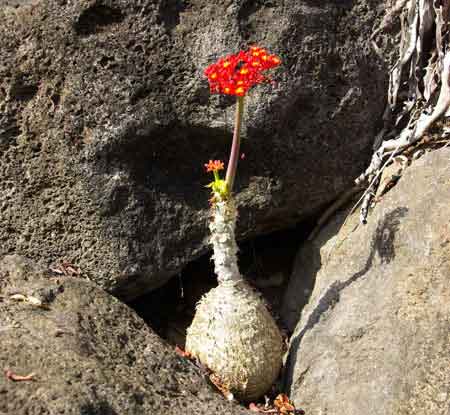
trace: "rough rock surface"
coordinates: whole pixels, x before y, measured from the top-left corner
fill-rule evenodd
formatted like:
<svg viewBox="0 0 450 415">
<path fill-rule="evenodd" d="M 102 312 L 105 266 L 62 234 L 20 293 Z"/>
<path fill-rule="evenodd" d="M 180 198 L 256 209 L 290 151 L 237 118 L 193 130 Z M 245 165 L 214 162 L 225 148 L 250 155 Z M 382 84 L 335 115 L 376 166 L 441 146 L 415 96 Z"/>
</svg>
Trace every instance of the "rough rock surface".
<svg viewBox="0 0 450 415">
<path fill-rule="evenodd" d="M 156 336 L 134 312 L 116 299 L 87 281 L 65 277 L 58 280 L 41 273 L 27 261 L 17 256 L 6 256 L 0 262 L 0 368 L 0 414 L 51 414 L 128 415 L 147 414 L 245 414 L 249 412 L 236 405 L 229 403 L 209 386 L 200 372 L 192 363 L 176 355 L 174 351 Z M 38 308 L 27 303 L 14 301 L 10 296 L 18 293 L 36 298 L 43 302 L 48 308 Z M 4 368 L 20 375 L 35 374 L 35 381 L 14 382 L 6 378 L 3 372 Z"/>
<path fill-rule="evenodd" d="M 339 230 L 345 215 L 338 216 L 312 243 L 302 248 L 287 293 L 285 304 L 285 317 L 291 324 L 300 311 L 296 306 L 296 299 L 304 277 L 315 280 L 314 290 L 291 339 L 287 367 L 287 388 L 295 402 L 302 405 L 308 415 L 335 414 L 405 415 L 418 414 L 447 414 L 450 406 L 450 215 L 450 148 L 429 153 L 415 162 L 404 173 L 398 184 L 386 194 L 369 215 L 368 225 L 354 228 L 358 221 L 358 214 L 353 215 L 346 225 Z"/>
<path fill-rule="evenodd" d="M 387 80 L 386 64 L 373 52 L 368 41 L 373 28 L 381 21 L 388 0 L 323 1 L 318 2 L 291 0 L 262 1 L 158 0 L 44 0 L 1 2 L 0 17 L 0 250 L 6 253 L 19 253 L 46 264 L 65 258 L 80 267 L 84 274 L 106 289 L 128 299 L 160 285 L 207 249 L 208 193 L 203 187 L 208 181 L 201 166 L 210 158 L 227 158 L 233 120 L 234 100 L 223 97 L 211 97 L 201 71 L 218 57 L 254 43 L 262 44 L 281 56 L 285 65 L 273 75 L 275 84 L 258 87 L 248 99 L 247 116 L 237 188 L 240 215 L 238 235 L 242 238 L 294 224 L 334 198 L 361 172 L 370 155 L 372 139 L 383 109 Z M 389 57 L 389 36 L 379 44 Z"/>
</svg>

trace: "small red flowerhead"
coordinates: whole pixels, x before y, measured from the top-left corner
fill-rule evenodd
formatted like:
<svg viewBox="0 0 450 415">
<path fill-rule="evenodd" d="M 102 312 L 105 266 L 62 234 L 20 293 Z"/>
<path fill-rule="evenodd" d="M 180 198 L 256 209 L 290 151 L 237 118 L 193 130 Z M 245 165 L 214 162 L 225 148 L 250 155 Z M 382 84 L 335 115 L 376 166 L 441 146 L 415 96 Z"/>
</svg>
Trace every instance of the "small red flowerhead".
<svg viewBox="0 0 450 415">
<path fill-rule="evenodd" d="M 224 164 L 222 161 L 218 160 L 208 160 L 210 161 L 206 164 L 204 164 L 205 168 L 207 172 L 214 172 L 225 169 L 224 168 Z"/>
<path fill-rule="evenodd" d="M 215 63 L 207 67 L 204 72 L 205 75 L 208 79 L 211 93 L 215 93 L 239 96 L 243 96 L 255 85 L 266 81 L 270 79 L 263 75 L 262 72 L 280 65 L 281 59 L 275 55 L 270 55 L 265 49 L 255 46 L 251 46 L 248 51 L 241 51 L 236 54 L 221 58 Z"/>
<path fill-rule="evenodd" d="M 214 176 L 214 181 L 205 186 L 210 188 L 212 192 L 212 197 L 210 200 L 211 204 L 213 204 L 217 201 L 225 200 L 228 196 L 228 188 L 227 184 L 225 180 L 221 179 L 218 172 L 224 169 L 224 163 L 219 160 L 209 160 L 208 164 L 204 164 L 205 168 L 207 172 L 212 172 Z"/>
</svg>

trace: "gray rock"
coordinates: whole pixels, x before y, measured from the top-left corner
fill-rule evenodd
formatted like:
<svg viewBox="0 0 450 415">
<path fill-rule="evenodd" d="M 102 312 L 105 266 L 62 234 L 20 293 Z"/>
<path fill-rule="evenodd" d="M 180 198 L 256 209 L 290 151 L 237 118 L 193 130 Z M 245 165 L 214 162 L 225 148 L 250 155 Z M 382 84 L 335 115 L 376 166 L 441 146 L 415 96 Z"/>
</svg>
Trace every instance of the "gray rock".
<svg viewBox="0 0 450 415">
<path fill-rule="evenodd" d="M 0 47 L 0 251 L 21 254 L 47 265 L 66 258 L 102 287 L 128 300 L 159 286 L 207 250 L 208 180 L 202 165 L 211 158 L 228 159 L 234 112 L 233 100 L 210 95 L 202 71 L 219 57 L 258 42 L 281 56 L 284 66 L 273 73 L 274 85 L 262 85 L 249 95 L 239 175 L 236 185 L 240 212 L 239 237 L 244 238 L 292 225 L 335 198 L 361 172 L 369 158 L 376 125 L 383 108 L 388 72 L 368 43 L 372 28 L 384 15 L 384 1 L 374 0 L 313 2 L 296 0 L 261 2 L 226 0 L 162 1 L 94 0 L 41 0 L 15 8 L 0 7 Z M 391 48 L 387 39 L 379 44 L 388 59 Z"/>
<path fill-rule="evenodd" d="M 171 348 L 158 338 L 132 310 L 93 284 L 84 280 L 67 277 L 58 278 L 50 277 L 19 256 L 6 256 L 0 262 L 0 369 L 0 414 L 71 414 L 75 415 L 152 414 L 245 414 L 249 412 L 237 405 L 228 402 L 207 384 L 204 376 L 199 369 L 186 359 L 179 357 Z M 18 294 L 34 297 L 44 302 L 45 308 L 37 307 L 27 303 L 14 301 L 10 296 Z M 3 369 L 22 375 L 35 374 L 35 381 L 14 382 L 6 378 Z"/>
<path fill-rule="evenodd" d="M 358 221 L 358 214 L 352 215 L 346 225 L 340 229 L 346 214 L 340 215 L 320 233 L 312 243 L 301 249 L 285 300 L 284 317 L 292 324 L 296 318 L 300 320 L 291 339 L 286 370 L 287 389 L 295 403 L 305 409 L 308 415 L 329 414 L 369 414 L 374 415 L 447 414 L 450 406 L 450 372 L 448 363 L 450 358 L 450 212 L 450 171 L 449 166 L 450 148 L 426 154 L 405 171 L 397 185 L 385 195 L 370 214 L 368 224 L 354 229 Z M 296 299 L 305 278 L 314 281 L 314 289 L 308 303 L 303 310 L 296 308 Z"/>
</svg>

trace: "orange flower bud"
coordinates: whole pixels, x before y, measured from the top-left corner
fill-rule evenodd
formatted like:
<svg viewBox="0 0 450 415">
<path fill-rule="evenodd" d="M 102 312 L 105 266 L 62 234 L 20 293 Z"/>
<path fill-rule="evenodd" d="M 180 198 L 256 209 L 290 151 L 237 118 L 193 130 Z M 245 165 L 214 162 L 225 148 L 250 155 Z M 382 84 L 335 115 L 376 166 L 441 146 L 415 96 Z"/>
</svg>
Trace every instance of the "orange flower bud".
<svg viewBox="0 0 450 415">
<path fill-rule="evenodd" d="M 219 160 L 209 160 L 209 163 L 205 164 L 204 163 L 205 169 L 209 172 L 223 170 L 224 168 L 224 163 Z"/>
</svg>

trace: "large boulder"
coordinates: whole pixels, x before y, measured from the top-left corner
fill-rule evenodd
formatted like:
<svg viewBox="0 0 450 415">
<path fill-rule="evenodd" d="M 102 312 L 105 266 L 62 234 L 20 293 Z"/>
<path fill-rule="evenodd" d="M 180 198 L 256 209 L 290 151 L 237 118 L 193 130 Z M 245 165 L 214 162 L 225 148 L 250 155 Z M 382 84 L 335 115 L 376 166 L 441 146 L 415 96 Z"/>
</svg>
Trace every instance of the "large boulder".
<svg viewBox="0 0 450 415">
<path fill-rule="evenodd" d="M 234 100 L 223 97 L 211 96 L 201 71 L 218 57 L 257 42 L 281 56 L 284 66 L 273 74 L 274 84 L 258 87 L 248 98 L 241 163 L 236 186 L 240 215 L 238 235 L 243 238 L 295 224 L 337 196 L 360 173 L 370 157 L 372 141 L 383 106 L 388 77 L 385 64 L 369 45 L 372 28 L 381 21 L 387 2 L 375 0 L 313 2 L 305 0 L 274 1 L 200 0 L 187 1 L 139 0 L 32 0 L 2 2 L 0 9 L 0 223 L 0 250 L 4 253 L 18 252 L 47 265 L 65 258 L 102 287 L 129 300 L 146 290 L 158 287 L 207 250 L 208 197 L 203 163 L 212 158 L 227 159 L 233 122 Z M 379 44 L 389 58 L 388 41 Z"/>
<path fill-rule="evenodd" d="M 0 414 L 44 414 L 134 415 L 141 414 L 204 414 L 243 415 L 249 412 L 227 401 L 205 381 L 205 374 L 190 362 L 176 354 L 170 347 L 157 337 L 133 311 L 113 297 L 87 281 L 66 277 L 57 279 L 34 267 L 29 261 L 17 256 L 6 256 L 0 262 L 0 367 L 2 371 L 0 378 Z M 27 375 L 33 373 L 35 380 L 18 382 L 8 379 L 15 375 Z"/>
<path fill-rule="evenodd" d="M 359 214 L 353 214 L 342 228 L 345 213 L 340 215 L 321 232 L 315 240 L 300 250 L 284 303 L 284 316 L 289 325 L 300 317 L 290 342 L 286 371 L 287 388 L 294 402 L 301 404 L 309 415 L 334 414 L 406 415 L 417 414 L 447 414 L 450 406 L 450 211 L 450 170 L 449 166 L 450 148 L 433 152 L 414 162 L 404 173 L 398 184 L 379 201 L 369 216 L 367 225 L 356 228 Z M 299 309 L 299 296 L 306 281 L 315 281 L 312 294 L 305 308 Z"/>
</svg>

